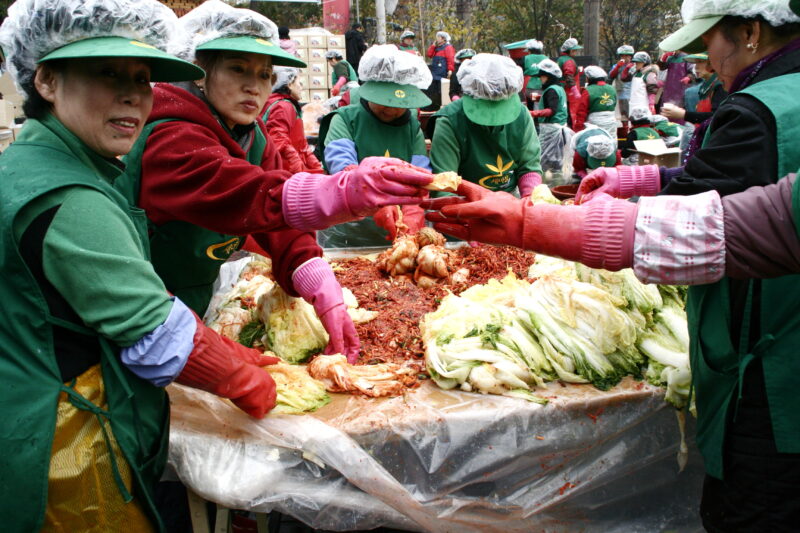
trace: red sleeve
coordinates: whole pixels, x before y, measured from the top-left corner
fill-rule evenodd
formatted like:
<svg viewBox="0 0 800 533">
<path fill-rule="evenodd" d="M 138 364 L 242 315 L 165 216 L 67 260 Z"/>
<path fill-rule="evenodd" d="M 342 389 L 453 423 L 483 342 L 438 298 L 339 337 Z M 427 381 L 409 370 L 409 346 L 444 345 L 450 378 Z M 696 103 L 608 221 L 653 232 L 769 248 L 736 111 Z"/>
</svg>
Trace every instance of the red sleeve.
<svg viewBox="0 0 800 533">
<path fill-rule="evenodd" d="M 589 104 L 589 92 L 585 89 L 581 89 L 581 96 L 577 103 L 575 114 L 574 132 L 578 132 L 584 129 L 585 121 L 588 116 Z"/>
<path fill-rule="evenodd" d="M 142 178 L 140 204 L 154 223 L 159 224 L 174 220 L 189 222 L 222 233 L 241 235 L 287 228 L 282 213 L 281 197 L 283 183 L 291 174 L 282 170 L 266 171 L 239 157 L 233 157 L 212 131 L 201 125 L 180 121 L 173 121 L 158 125 L 148 138 L 142 161 Z"/>
<path fill-rule="evenodd" d="M 564 79 L 567 87 L 572 87 L 575 83 L 575 75 L 577 71 L 577 67 L 574 60 L 570 59 L 564 63 L 562 71 L 562 79 Z"/>
<path fill-rule="evenodd" d="M 573 171 L 577 174 L 582 178 L 586 176 L 586 163 L 584 159 L 580 155 L 576 150 L 573 158 Z"/>
<path fill-rule="evenodd" d="M 631 70 L 633 69 L 634 63 L 631 62 L 626 65 L 623 69 L 622 74 L 621 72 L 620 78 L 623 82 L 627 82 L 632 80 L 632 75 Z"/>
<path fill-rule="evenodd" d="M 296 118 L 296 113 L 293 106 L 287 102 L 278 102 L 272 107 L 266 125 L 267 131 L 271 140 L 273 141 L 283 161 L 283 168 L 294 174 L 305 170 L 303 159 L 291 142 L 290 134 L 291 128 Z"/>
<path fill-rule="evenodd" d="M 447 63 L 447 67 L 449 72 L 455 72 L 455 62 L 454 58 L 455 54 L 454 46 L 450 45 L 445 47 L 445 54 Z"/>
<path fill-rule="evenodd" d="M 613 66 L 609 73 L 609 80 L 613 80 L 616 78 L 620 71 L 621 64 L 618 62 Z"/>
<path fill-rule="evenodd" d="M 427 52 L 427 56 L 430 58 L 433 58 L 435 54 L 436 50 L 435 51 L 436 46 L 437 45 L 433 44 L 431 45 L 430 45 Z"/>
<path fill-rule="evenodd" d="M 320 162 L 316 157 L 312 151 L 309 149 L 304 153 L 299 154 L 303 159 L 306 172 L 313 173 L 318 173 L 322 174 L 324 171 Z"/>
</svg>

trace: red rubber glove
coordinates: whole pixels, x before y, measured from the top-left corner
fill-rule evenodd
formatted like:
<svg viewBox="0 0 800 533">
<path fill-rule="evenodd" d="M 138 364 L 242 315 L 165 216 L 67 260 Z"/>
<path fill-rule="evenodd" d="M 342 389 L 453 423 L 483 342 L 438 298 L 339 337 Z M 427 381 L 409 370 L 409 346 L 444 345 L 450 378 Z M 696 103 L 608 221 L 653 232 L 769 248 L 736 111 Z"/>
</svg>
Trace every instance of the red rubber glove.
<svg viewBox="0 0 800 533">
<path fill-rule="evenodd" d="M 377 211 L 373 217 L 376 224 L 388 232 L 387 240 L 394 241 L 398 234 L 397 223 L 399 219 L 398 206 L 387 206 Z M 407 234 L 416 234 L 425 224 L 425 214 L 423 209 L 417 206 L 402 206 L 402 222 L 407 228 Z"/>
<path fill-rule="evenodd" d="M 631 266 L 637 205 L 631 202 L 609 199 L 594 201 L 582 206 L 567 206 L 542 203 L 534 205 L 527 199 L 518 199 L 505 192 L 492 192 L 468 182 L 463 182 L 458 194 L 464 194 L 469 202 L 444 205 L 439 213 L 429 213 L 427 217 L 437 230 L 460 239 L 511 245 L 544 254 L 581 262 L 591 267 L 617 270 Z"/>
<path fill-rule="evenodd" d="M 314 258 L 301 265 L 293 274 L 292 279 L 295 289 L 307 302 L 313 305 L 318 316 L 329 335 L 329 342 L 324 351 L 325 354 L 344 354 L 351 365 L 357 361 L 360 349 L 360 342 L 353 322 L 347 311 L 343 299 L 342 290 L 329 264 L 323 258 Z"/>
<path fill-rule="evenodd" d="M 533 110 L 529 111 L 530 115 L 534 118 L 547 117 L 552 116 L 553 112 L 550 108 L 546 108 L 544 109 Z"/>
<path fill-rule="evenodd" d="M 255 418 L 262 418 L 276 405 L 276 385 L 268 372 L 259 367 L 278 363 L 280 359 L 263 355 L 256 350 L 244 346 L 218 334 L 207 327 L 197 317 L 197 328 L 193 339 L 194 348 L 176 382 L 212 393 L 231 400 L 237 407 Z"/>
<path fill-rule="evenodd" d="M 333 225 L 372 215 L 382 207 L 393 205 L 418 205 L 429 193 L 422 187 L 431 183 L 433 179 L 432 173 L 395 158 L 379 157 L 367 157 L 353 170 L 344 170 L 332 176 L 304 173 L 295 174 L 285 182 L 282 194 L 283 217 L 290 227 L 304 231 L 323 229 Z"/>
<path fill-rule="evenodd" d="M 336 83 L 331 90 L 331 95 L 334 96 L 338 96 L 342 87 L 347 83 L 347 79 L 343 76 L 340 76 Z"/>
<path fill-rule="evenodd" d="M 582 180 L 575 197 L 575 201 L 579 204 L 590 200 L 598 193 L 604 193 L 616 198 L 629 198 L 633 196 L 653 196 L 659 192 L 661 187 L 659 167 L 656 165 L 622 166 L 599 168 L 591 172 Z"/>
</svg>

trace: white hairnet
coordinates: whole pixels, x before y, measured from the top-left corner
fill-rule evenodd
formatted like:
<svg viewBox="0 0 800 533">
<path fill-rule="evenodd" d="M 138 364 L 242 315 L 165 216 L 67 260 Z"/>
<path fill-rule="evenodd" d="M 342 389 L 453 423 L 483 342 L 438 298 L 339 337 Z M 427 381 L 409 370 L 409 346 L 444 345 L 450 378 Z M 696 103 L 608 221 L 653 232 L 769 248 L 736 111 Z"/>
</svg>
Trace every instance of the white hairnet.
<svg viewBox="0 0 800 533">
<path fill-rule="evenodd" d="M 405 30 L 400 36 L 401 41 L 402 40 L 409 37 L 413 38 L 415 37 L 415 33 L 413 31 L 409 30 Z"/>
<path fill-rule="evenodd" d="M 633 55 L 635 51 L 632 45 L 621 45 L 617 50 L 617 54 L 620 55 Z"/>
<path fill-rule="evenodd" d="M 642 121 L 646 119 L 649 120 L 650 117 L 648 108 L 643 107 L 639 107 L 629 110 L 629 116 L 630 120 L 635 121 Z"/>
<path fill-rule="evenodd" d="M 668 121 L 667 117 L 666 117 L 662 115 L 653 115 L 651 118 L 651 122 L 654 124 L 661 122 Z"/>
<path fill-rule="evenodd" d="M 278 30 L 276 24 L 266 17 L 252 10 L 233 7 L 220 0 L 207 0 L 179 19 L 178 24 L 184 34 L 178 34 L 172 42 L 173 54 L 190 61 L 195 58 L 195 51 L 198 46 L 219 38 L 242 36 L 252 36 L 273 42 L 277 47 L 278 43 Z"/>
<path fill-rule="evenodd" d="M 432 74 L 421 56 L 400 51 L 395 45 L 388 44 L 386 45 L 375 45 L 369 48 L 361 58 L 358 70 L 359 79 L 365 81 L 391 82 L 406 85 L 413 85 L 421 89 L 426 89 L 432 84 Z"/>
<path fill-rule="evenodd" d="M 526 42 L 525 47 L 526 49 L 531 50 L 537 50 L 541 51 L 542 50 L 544 45 L 543 45 L 542 41 L 540 41 L 536 39 L 531 39 Z"/>
<path fill-rule="evenodd" d="M 639 51 L 634 54 L 631 61 L 634 62 L 642 62 L 646 64 L 651 63 L 651 58 L 648 53 L 643 51 Z"/>
<path fill-rule="evenodd" d="M 684 0 L 681 9 L 681 14 L 685 24 L 694 18 L 712 15 L 732 15 L 753 18 L 760 14 L 771 26 L 778 26 L 788 23 L 800 22 L 800 18 L 791 11 L 788 0 L 761 0 L 757 2 L 750 0 Z"/>
<path fill-rule="evenodd" d="M 456 60 L 460 60 L 473 57 L 478 53 L 476 51 L 470 48 L 466 48 L 458 51 L 454 56 Z"/>
<path fill-rule="evenodd" d="M 147 43 L 166 52 L 170 36 L 174 31 L 177 18 L 171 10 L 156 0 L 141 0 L 137 2 L 126 0 L 18 0 L 8 8 L 8 15 L 0 28 L 0 44 L 5 54 L 7 67 L 19 89 L 24 91 L 24 87 L 31 85 L 38 61 L 54 50 L 71 43 L 89 38 L 116 36 Z"/>
<path fill-rule="evenodd" d="M 579 45 L 578 40 L 575 38 L 569 37 L 571 38 L 566 39 L 562 45 L 561 47 L 561 51 L 567 51 L 572 49 L 577 46 Z"/>
<path fill-rule="evenodd" d="M 449 43 L 451 40 L 450 34 L 444 31 L 440 31 L 436 33 L 436 37 L 442 37 L 445 41 Z"/>
<path fill-rule="evenodd" d="M 284 88 L 291 84 L 299 76 L 300 70 L 293 67 L 275 66 L 272 72 L 276 75 L 276 80 L 272 87 L 273 92 Z"/>
<path fill-rule="evenodd" d="M 556 78 L 562 78 L 562 72 L 560 68 L 556 62 L 549 59 L 543 59 L 537 66 L 539 70 L 546 73 L 551 75 Z"/>
<path fill-rule="evenodd" d="M 325 54 L 326 61 L 327 60 L 332 59 L 336 59 L 340 60 L 343 59 L 342 53 L 337 50 L 328 50 Z"/>
<path fill-rule="evenodd" d="M 519 92 L 523 85 L 523 71 L 511 58 L 495 54 L 481 53 L 474 56 L 470 61 L 463 64 L 457 73 L 457 77 L 464 93 L 474 98 L 489 100 L 503 100 Z"/>
<path fill-rule="evenodd" d="M 607 77 L 607 73 L 600 67 L 596 65 L 592 65 L 586 67 L 584 71 L 586 77 L 595 80 L 602 79 Z"/>
<path fill-rule="evenodd" d="M 606 135 L 593 135 L 587 139 L 587 151 L 589 156 L 598 159 L 604 159 L 610 156 L 614 152 L 616 148 L 614 139 L 613 139 Z"/>
</svg>

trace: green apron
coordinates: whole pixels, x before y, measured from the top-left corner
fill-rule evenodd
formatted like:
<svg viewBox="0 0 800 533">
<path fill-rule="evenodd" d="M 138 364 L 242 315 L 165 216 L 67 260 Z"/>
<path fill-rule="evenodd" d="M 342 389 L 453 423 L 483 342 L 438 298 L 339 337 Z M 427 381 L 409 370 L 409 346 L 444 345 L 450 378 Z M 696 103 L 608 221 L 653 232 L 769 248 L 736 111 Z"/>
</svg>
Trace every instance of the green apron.
<svg viewBox="0 0 800 533">
<path fill-rule="evenodd" d="M 502 126 L 483 126 L 470 121 L 463 110 L 463 102 L 458 100 L 439 110 L 432 118 L 447 117 L 457 138 L 461 155 L 458 172 L 463 178 L 494 191 L 502 191 L 511 192 L 515 191 L 520 177 L 516 171 L 521 151 L 521 144 L 528 121 L 528 112 L 524 106 L 520 106 L 520 113 L 514 121 Z"/>
<path fill-rule="evenodd" d="M 0 409 L 0 458 L 0 476 L 6 481 L 0 485 L 0 502 L 6 531 L 38 531 L 41 527 L 47 502 L 48 475 L 59 393 L 66 391 L 75 407 L 94 413 L 100 421 L 106 419 L 131 469 L 136 495 L 158 529 L 165 530 L 153 503 L 153 490 L 166 465 L 169 422 L 169 406 L 166 392 L 137 377 L 120 363 L 117 347 L 93 330 L 51 316 L 41 289 L 19 253 L 12 226 L 16 214 L 32 200 L 57 188 L 77 185 L 94 189 L 108 197 L 128 213 L 142 239 L 140 245 L 143 256 L 147 255 L 146 227 L 143 211 L 130 206 L 107 182 L 114 177 L 100 174 L 80 159 L 81 155 L 67 151 L 55 143 L 27 142 L 25 132 L 45 127 L 37 120 L 28 120 L 20 138 L 7 149 L 0 158 L 4 202 L 0 206 L 0 226 L 2 230 L 0 293 L 4 308 L 4 319 L 0 325 L 0 344 L 3 348 L 0 370 L 4 387 Z M 53 325 L 98 338 L 102 348 L 100 365 L 107 396 L 108 411 L 100 409 L 62 382 L 53 347 Z M 127 502 L 131 497 L 116 475 L 116 485 Z"/>
<path fill-rule="evenodd" d="M 169 290 L 200 316 L 204 314 L 212 295 L 213 283 L 217 277 L 221 266 L 231 254 L 243 246 L 246 237 L 218 233 L 184 221 L 171 221 L 158 226 L 149 221 L 149 236 L 151 260 L 156 272 Z M 138 205 L 141 186 L 141 162 L 147 139 L 157 125 L 170 120 L 161 120 L 146 125 L 141 135 L 125 159 L 126 171 L 115 183 L 115 187 L 134 205 Z M 267 143 L 260 128 L 256 128 L 254 141 L 247 155 L 248 162 L 259 166 Z"/>
<path fill-rule="evenodd" d="M 661 121 L 654 125 L 654 129 L 658 132 L 662 134 L 667 137 L 676 137 L 681 135 L 678 124 L 666 121 Z"/>
<path fill-rule="evenodd" d="M 341 63 L 347 66 L 348 73 L 346 77 L 348 82 L 353 82 L 358 81 L 358 75 L 350 64 L 345 60 L 341 60 L 337 65 Z M 331 86 L 335 86 L 338 80 L 339 76 L 337 76 L 335 70 L 331 70 Z"/>
<path fill-rule="evenodd" d="M 792 209 L 794 220 L 795 225 L 798 236 L 800 239 L 800 179 L 796 178 L 793 185 L 792 194 Z M 797 172 L 800 174 L 800 171 Z"/>
<path fill-rule="evenodd" d="M 413 155 L 416 141 L 420 126 L 413 109 L 408 123 L 398 126 L 384 123 L 367 111 L 362 103 L 341 108 L 329 114 L 321 126 L 319 140 L 325 139 L 330 121 L 334 115 L 340 116 L 346 123 L 356 148 L 358 161 L 371 156 L 389 156 L 410 162 Z M 326 248 L 374 247 L 389 245 L 388 232 L 376 224 L 371 216 L 361 220 L 343 223 L 317 232 L 318 240 L 321 247 Z"/>
<path fill-rule="evenodd" d="M 567 99 L 566 94 L 562 86 L 555 83 L 544 89 L 542 93 L 541 101 L 543 101 L 546 93 L 549 91 L 555 91 L 558 97 L 557 109 L 555 110 L 554 114 L 548 117 L 539 117 L 539 122 L 543 124 L 548 123 L 566 125 L 568 116 L 567 103 Z"/>
<path fill-rule="evenodd" d="M 617 100 L 616 92 L 614 88 L 608 85 L 600 85 L 595 84 L 585 87 L 589 95 L 589 113 L 608 111 L 615 111 Z"/>
<path fill-rule="evenodd" d="M 525 75 L 531 76 L 526 87 L 528 90 L 541 90 L 542 86 L 539 76 L 539 70 L 537 66 L 542 60 L 547 59 L 547 56 L 543 54 L 529 54 L 524 57 L 524 68 L 523 70 Z"/>
<path fill-rule="evenodd" d="M 736 404 L 741 392 L 742 378 L 750 362 L 761 357 L 769 409 L 777 450 L 782 453 L 800 453 L 800 397 L 797 393 L 797 377 L 800 373 L 800 358 L 796 355 L 800 342 L 800 315 L 797 311 L 797 303 L 800 299 L 800 276 L 794 275 L 761 281 L 761 315 L 751 315 L 753 290 L 751 281 L 745 306 L 738 350 L 731 343 L 729 279 L 725 278 L 714 284 L 690 287 L 687 309 L 691 341 L 690 355 L 698 418 L 697 440 L 708 474 L 719 479 L 723 478 L 723 449 L 728 415 L 735 417 Z M 736 94 L 748 94 L 758 99 L 770 109 L 776 121 L 779 171 L 776 180 L 800 167 L 800 143 L 796 142 L 800 132 L 800 123 L 796 119 L 800 111 L 800 101 L 786 97 L 800 84 L 800 73 L 776 77 L 753 85 Z M 748 337 L 751 320 L 759 320 L 761 337 L 752 343 Z M 797 213 L 796 194 L 792 202 Z"/>
</svg>

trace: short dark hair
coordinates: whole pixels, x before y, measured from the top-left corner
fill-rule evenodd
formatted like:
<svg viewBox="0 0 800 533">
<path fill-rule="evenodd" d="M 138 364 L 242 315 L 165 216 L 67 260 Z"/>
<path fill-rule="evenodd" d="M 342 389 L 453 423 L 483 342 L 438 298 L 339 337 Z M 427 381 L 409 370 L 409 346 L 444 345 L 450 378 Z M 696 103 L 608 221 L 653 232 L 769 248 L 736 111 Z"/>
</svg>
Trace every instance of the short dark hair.
<svg viewBox="0 0 800 533">
<path fill-rule="evenodd" d="M 279 38 L 282 39 L 288 39 L 290 38 L 289 33 L 289 28 L 285 26 L 280 26 L 278 29 Z"/>
<path fill-rule="evenodd" d="M 357 22 L 352 25 L 351 29 L 355 30 L 363 28 L 363 26 L 361 23 Z"/>
</svg>

